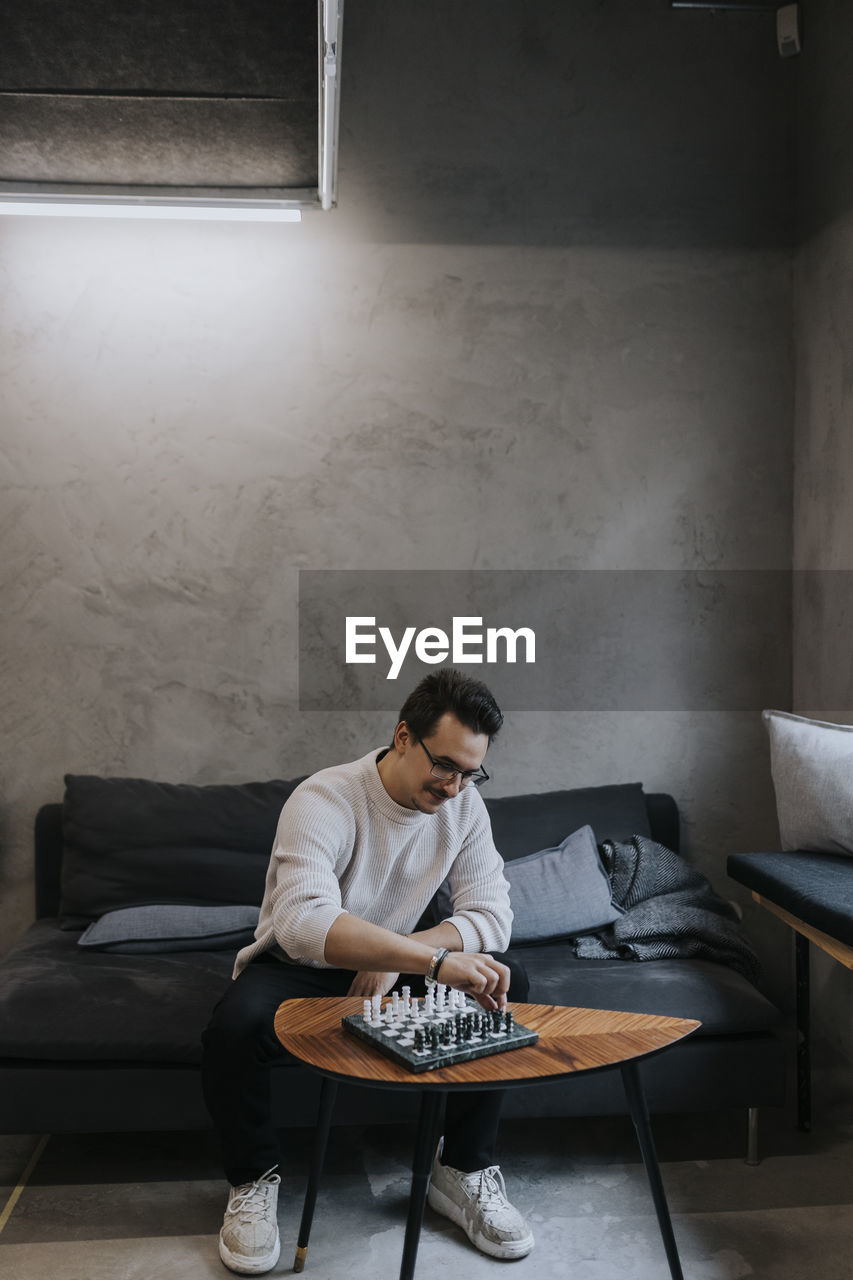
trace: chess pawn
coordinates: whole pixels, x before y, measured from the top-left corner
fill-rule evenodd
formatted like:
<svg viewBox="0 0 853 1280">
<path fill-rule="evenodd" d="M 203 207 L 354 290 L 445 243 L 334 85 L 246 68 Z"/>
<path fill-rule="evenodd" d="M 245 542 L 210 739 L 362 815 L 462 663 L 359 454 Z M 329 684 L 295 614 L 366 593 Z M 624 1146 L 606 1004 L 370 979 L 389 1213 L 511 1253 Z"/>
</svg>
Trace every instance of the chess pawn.
<svg viewBox="0 0 853 1280">
<path fill-rule="evenodd" d="M 382 1029 L 383 1034 L 389 1037 L 396 1037 L 399 1033 L 399 1025 L 394 1018 L 393 1009 L 391 1002 L 386 1004 L 384 1011 L 384 1025 Z"/>
</svg>

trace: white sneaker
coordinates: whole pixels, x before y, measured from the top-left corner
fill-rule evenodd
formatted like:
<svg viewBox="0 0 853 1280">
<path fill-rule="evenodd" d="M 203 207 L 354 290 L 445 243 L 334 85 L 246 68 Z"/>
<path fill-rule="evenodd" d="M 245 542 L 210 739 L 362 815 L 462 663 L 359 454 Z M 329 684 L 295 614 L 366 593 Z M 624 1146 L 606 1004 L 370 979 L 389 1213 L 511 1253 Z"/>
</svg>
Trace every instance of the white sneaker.
<svg viewBox="0 0 853 1280">
<path fill-rule="evenodd" d="M 231 1188 L 228 1202 L 219 1238 L 219 1254 L 225 1266 L 236 1273 L 252 1275 L 264 1273 L 274 1267 L 279 1257 L 280 1243 L 277 1221 L 277 1202 L 280 1177 L 274 1170 L 275 1166 L 252 1182 Z"/>
<path fill-rule="evenodd" d="M 474 1245 L 483 1252 L 496 1258 L 515 1259 L 526 1256 L 534 1246 L 532 1230 L 521 1214 L 507 1200 L 504 1181 L 499 1166 L 495 1165 L 478 1171 L 467 1173 L 441 1164 L 436 1155 L 427 1197 L 431 1207 L 462 1227 Z"/>
</svg>

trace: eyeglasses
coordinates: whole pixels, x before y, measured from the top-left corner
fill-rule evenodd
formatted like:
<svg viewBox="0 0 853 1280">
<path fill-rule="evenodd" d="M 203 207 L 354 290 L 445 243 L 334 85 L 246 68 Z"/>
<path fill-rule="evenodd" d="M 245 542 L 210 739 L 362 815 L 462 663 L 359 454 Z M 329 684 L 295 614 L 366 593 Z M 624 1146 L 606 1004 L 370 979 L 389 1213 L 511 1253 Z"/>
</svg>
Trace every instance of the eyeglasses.
<svg viewBox="0 0 853 1280">
<path fill-rule="evenodd" d="M 463 770 L 444 765 L 436 761 L 422 740 L 417 739 L 427 755 L 431 765 L 430 774 L 443 782 L 450 782 L 458 777 L 460 788 L 465 788 L 470 782 L 479 787 L 490 778 L 488 774 L 481 766 L 475 770 Z"/>
</svg>

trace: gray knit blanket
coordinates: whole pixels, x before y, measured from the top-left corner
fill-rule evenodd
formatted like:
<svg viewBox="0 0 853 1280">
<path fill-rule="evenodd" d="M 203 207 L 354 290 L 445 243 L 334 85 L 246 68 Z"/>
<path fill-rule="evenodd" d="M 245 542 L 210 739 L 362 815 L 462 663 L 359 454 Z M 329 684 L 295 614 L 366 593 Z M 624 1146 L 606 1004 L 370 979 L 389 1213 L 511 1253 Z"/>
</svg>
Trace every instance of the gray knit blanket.
<svg viewBox="0 0 853 1280">
<path fill-rule="evenodd" d="M 761 978 L 758 959 L 741 931 L 735 907 L 716 893 L 705 877 L 688 865 L 679 855 L 650 839 L 636 834 L 628 842 L 608 841 L 598 847 L 611 883 L 613 900 L 625 911 L 613 924 L 592 934 L 577 935 L 568 941 L 579 958 L 615 958 L 641 961 L 674 958 L 699 958 L 731 966 L 754 984 Z"/>
</svg>

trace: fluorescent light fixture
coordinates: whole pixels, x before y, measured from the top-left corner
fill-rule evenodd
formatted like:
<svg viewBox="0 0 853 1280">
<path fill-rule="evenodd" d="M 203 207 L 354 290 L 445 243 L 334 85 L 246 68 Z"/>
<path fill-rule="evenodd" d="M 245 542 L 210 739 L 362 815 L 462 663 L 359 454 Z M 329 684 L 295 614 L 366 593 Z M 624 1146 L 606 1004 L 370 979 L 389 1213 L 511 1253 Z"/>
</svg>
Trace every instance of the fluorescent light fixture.
<svg viewBox="0 0 853 1280">
<path fill-rule="evenodd" d="M 301 222 L 301 210 L 293 208 L 257 205 L 137 203 L 53 200 L 34 201 L 0 196 L 0 215 L 20 215 L 65 217 L 163 219 L 230 221 Z"/>
</svg>

